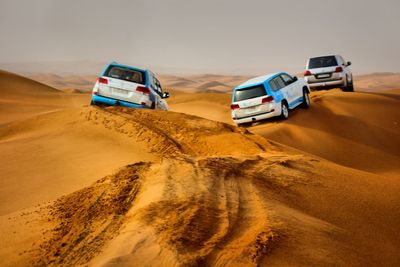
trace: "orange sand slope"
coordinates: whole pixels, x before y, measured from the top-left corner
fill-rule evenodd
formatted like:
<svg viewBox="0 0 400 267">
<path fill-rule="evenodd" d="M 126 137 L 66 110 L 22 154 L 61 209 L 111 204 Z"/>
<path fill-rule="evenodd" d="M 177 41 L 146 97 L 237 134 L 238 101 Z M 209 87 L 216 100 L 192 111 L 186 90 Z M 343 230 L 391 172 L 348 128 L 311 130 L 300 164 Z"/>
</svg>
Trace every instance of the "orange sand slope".
<svg viewBox="0 0 400 267">
<path fill-rule="evenodd" d="M 374 73 L 372 74 L 362 75 L 355 77 L 355 85 L 357 91 L 364 91 L 371 92 L 375 91 L 380 92 L 394 89 L 398 89 L 400 86 L 400 73 Z"/>
<path fill-rule="evenodd" d="M 393 91 L 389 93 L 344 93 L 338 90 L 326 92 L 318 92 L 312 95 L 312 107 L 308 110 L 295 110 L 289 120 L 280 123 L 266 124 L 259 124 L 250 130 L 267 138 L 296 148 L 346 166 L 380 174 L 391 174 L 398 177 L 400 170 L 400 111 L 399 107 L 400 99 L 400 91 Z"/>
<path fill-rule="evenodd" d="M 40 83 L 15 74 L 0 70 L 0 124 L 32 116 L 32 114 L 38 114 L 61 108 L 83 105 L 88 100 L 76 94 L 66 94 L 61 91 Z"/>
<path fill-rule="evenodd" d="M 0 131 L 1 176 L 0 236 L 3 241 L 0 246 L 1 266 L 52 265 L 130 266 L 135 265 L 206 265 L 319 266 L 323 265 L 398 266 L 400 262 L 398 233 L 400 229 L 399 197 L 399 129 L 392 123 L 398 116 L 399 93 L 379 94 L 348 94 L 330 91 L 313 94 L 313 106 L 308 110 L 296 110 L 286 122 L 259 123 L 245 130 L 220 121 L 230 120 L 224 114 L 229 96 L 217 93 L 197 95 L 180 93 L 170 98 L 171 108 L 184 113 L 116 108 L 103 109 L 76 104 L 89 102 L 89 94 L 75 94 L 62 100 L 63 105 L 71 101 L 70 107 L 47 107 L 47 112 L 39 114 L 36 109 L 2 123 Z M 10 92 L 7 97 L 24 101 L 34 94 L 38 101 L 57 101 L 59 94 L 41 96 L 41 89 L 33 89 L 34 82 L 5 73 L 2 78 L 16 81 L 13 86 L 27 89 L 27 93 L 14 96 Z M 188 114 L 196 114 L 213 119 L 209 120 Z M 9 114 L 19 114 L 10 106 Z M 364 112 L 374 109 L 374 114 Z M 376 165 L 371 164 L 374 155 Z"/>
</svg>

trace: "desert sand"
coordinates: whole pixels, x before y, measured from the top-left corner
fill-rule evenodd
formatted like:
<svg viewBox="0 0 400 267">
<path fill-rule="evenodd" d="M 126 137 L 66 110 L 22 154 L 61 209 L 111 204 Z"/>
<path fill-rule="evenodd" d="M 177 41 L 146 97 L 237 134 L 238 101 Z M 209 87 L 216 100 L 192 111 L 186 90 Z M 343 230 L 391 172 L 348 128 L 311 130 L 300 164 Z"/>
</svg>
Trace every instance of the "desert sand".
<svg viewBox="0 0 400 267">
<path fill-rule="evenodd" d="M 88 265 L 93 266 L 380 266 L 400 266 L 400 260 L 400 194 L 400 91 L 395 79 L 384 81 L 391 86 L 381 89 L 374 83 L 377 73 L 359 81 L 366 86 L 365 92 L 345 93 L 338 90 L 313 92 L 311 109 L 294 109 L 287 121 L 271 120 L 257 123 L 247 128 L 235 127 L 230 118 L 230 88 L 245 80 L 245 76 L 192 75 L 184 77 L 162 75 L 162 81 L 171 92 L 170 111 L 139 110 L 116 107 L 101 108 L 89 106 L 91 77 L 65 77 L 49 74 L 29 76 L 48 85 L 5 71 L 0 71 L 0 222 L 0 266 Z"/>
</svg>

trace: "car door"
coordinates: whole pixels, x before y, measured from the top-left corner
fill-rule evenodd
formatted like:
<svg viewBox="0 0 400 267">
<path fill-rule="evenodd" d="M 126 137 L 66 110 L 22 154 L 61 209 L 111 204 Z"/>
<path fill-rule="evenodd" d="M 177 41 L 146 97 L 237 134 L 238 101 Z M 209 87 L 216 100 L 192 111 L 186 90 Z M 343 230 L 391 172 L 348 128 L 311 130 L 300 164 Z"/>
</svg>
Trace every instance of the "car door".
<svg viewBox="0 0 400 267">
<path fill-rule="evenodd" d="M 284 99 L 288 100 L 288 97 L 287 92 L 285 88 L 285 84 L 281 76 L 278 76 L 274 78 L 269 82 L 269 85 L 273 92 L 276 102 L 280 102 Z"/>
<path fill-rule="evenodd" d="M 161 84 L 158 79 L 154 76 L 153 75 L 154 82 L 154 86 L 156 94 L 156 107 L 157 109 L 168 110 L 168 106 L 166 102 L 163 98 L 163 94 L 164 94 L 162 89 Z"/>
<path fill-rule="evenodd" d="M 343 67 L 344 71 L 344 72 L 346 75 L 346 80 L 347 78 L 346 82 L 348 83 L 352 81 L 352 76 L 351 71 L 348 64 L 347 63 L 342 56 L 338 56 L 338 58 L 339 58 L 341 62 L 341 66 Z"/>
<path fill-rule="evenodd" d="M 291 106 L 291 102 L 292 104 L 299 96 L 299 94 L 296 89 L 296 85 L 294 80 L 293 77 L 292 77 L 285 73 L 284 73 L 279 76 L 281 77 L 283 81 L 285 86 L 284 89 L 287 95 L 287 101 L 289 102 L 289 106 Z"/>
</svg>

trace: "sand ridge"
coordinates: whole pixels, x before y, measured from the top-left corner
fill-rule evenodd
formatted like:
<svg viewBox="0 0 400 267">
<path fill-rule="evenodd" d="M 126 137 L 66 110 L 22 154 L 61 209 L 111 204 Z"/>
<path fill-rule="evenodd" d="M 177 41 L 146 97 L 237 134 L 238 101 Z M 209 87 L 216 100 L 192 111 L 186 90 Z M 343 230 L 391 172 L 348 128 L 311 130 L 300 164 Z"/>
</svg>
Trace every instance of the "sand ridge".
<svg viewBox="0 0 400 267">
<path fill-rule="evenodd" d="M 128 109 L 118 107 L 100 108 L 88 106 L 90 95 L 63 93 L 62 102 L 57 102 L 60 94 L 42 96 L 42 89 L 32 90 L 29 79 L 20 84 L 13 74 L 6 77 L 30 92 L 18 96 L 18 101 L 30 101 L 29 94 L 44 102 L 52 99 L 56 104 L 39 113 L 33 108 L 20 117 L 17 110 L 9 109 L 12 118 L 3 124 L 0 130 L 0 152 L 4 157 L 2 184 L 2 214 L 0 218 L 0 236 L 5 242 L 0 248 L 1 266 L 49 265 L 130 266 L 134 265 L 183 266 L 189 265 L 300 266 L 343 265 L 359 266 L 400 265 L 398 233 L 400 223 L 399 206 L 398 156 L 397 144 L 399 131 L 395 123 L 399 100 L 397 91 L 374 94 L 357 93 L 349 94 L 336 91 L 319 92 L 312 95 L 313 106 L 308 110 L 295 110 L 287 122 L 271 121 L 246 128 L 237 128 L 224 114 L 229 107 L 229 95 L 218 93 L 178 93 L 170 98 L 172 112 Z M 343 163 L 338 155 L 347 146 L 352 149 Z M 197 78 L 207 83 L 207 75 Z M 377 165 L 370 162 L 375 154 Z M 376 111 L 372 114 L 367 112 L 371 107 Z"/>
</svg>

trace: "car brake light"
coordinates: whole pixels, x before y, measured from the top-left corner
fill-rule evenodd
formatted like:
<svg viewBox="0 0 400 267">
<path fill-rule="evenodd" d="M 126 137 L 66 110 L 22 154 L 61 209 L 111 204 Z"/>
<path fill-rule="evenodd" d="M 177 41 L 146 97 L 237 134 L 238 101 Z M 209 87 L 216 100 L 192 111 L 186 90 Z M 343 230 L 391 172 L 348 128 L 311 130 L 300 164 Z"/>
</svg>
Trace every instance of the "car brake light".
<svg viewBox="0 0 400 267">
<path fill-rule="evenodd" d="M 150 95 L 150 89 L 146 87 L 140 86 L 139 85 L 136 89 L 137 92 L 140 92 L 146 95 Z"/>
<path fill-rule="evenodd" d="M 305 70 L 307 71 L 304 71 L 304 76 L 309 76 L 313 74 L 308 70 Z"/>
<path fill-rule="evenodd" d="M 237 104 L 232 104 L 231 106 L 231 110 L 235 110 L 240 108 L 241 107 Z"/>
<path fill-rule="evenodd" d="M 262 99 L 262 103 L 266 103 L 271 102 L 275 99 L 271 96 L 269 96 L 267 97 Z"/>
<path fill-rule="evenodd" d="M 339 66 L 340 67 L 336 67 L 335 72 L 342 72 L 343 70 L 343 68 Z"/>
<path fill-rule="evenodd" d="M 98 80 L 98 82 L 104 84 L 108 84 L 108 80 L 105 78 L 99 77 Z"/>
</svg>

